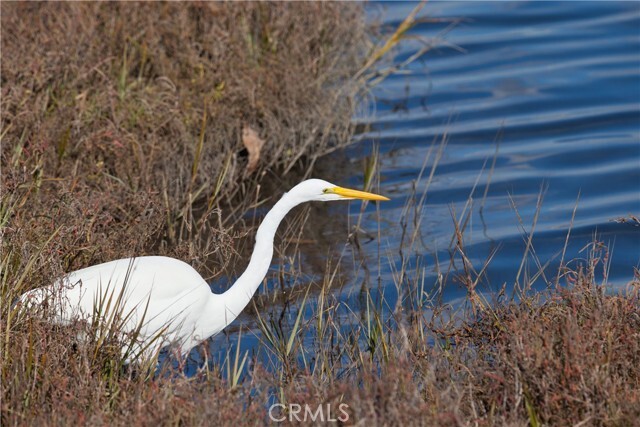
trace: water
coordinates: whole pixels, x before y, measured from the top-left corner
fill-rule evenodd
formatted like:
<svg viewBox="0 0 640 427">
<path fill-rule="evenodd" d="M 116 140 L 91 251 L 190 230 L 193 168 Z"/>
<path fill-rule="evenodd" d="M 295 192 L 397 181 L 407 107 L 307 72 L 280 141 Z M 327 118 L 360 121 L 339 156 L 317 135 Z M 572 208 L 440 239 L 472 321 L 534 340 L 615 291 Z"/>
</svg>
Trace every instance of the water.
<svg viewBox="0 0 640 427">
<path fill-rule="evenodd" d="M 360 226 L 375 236 L 371 241 L 362 236 L 359 252 L 344 244 L 346 229 L 358 221 L 360 205 L 314 207 L 311 217 L 323 231 L 314 237 L 316 245 L 302 246 L 303 258 L 322 267 L 308 271 L 309 281 L 320 281 L 327 253 L 341 250 L 350 261 L 357 257 L 368 265 L 368 273 L 380 287 L 374 290 L 393 302 L 396 294 L 392 271 L 398 267 L 399 223 L 406 201 L 412 197 L 414 185 L 421 196 L 428 179 L 416 180 L 432 145 L 446 134 L 448 140 L 429 186 L 419 230 L 421 239 L 408 253 L 410 266 L 423 265 L 428 286 L 436 286 L 438 269 L 447 269 L 451 238 L 454 231 L 452 211 L 459 217 L 472 194 L 471 215 L 465 234 L 465 248 L 477 271 L 490 254 L 496 250 L 479 290 L 486 293 L 514 283 L 525 252 L 526 239 L 533 226 L 539 194 L 544 196 L 532 239 L 535 254 L 529 253 L 525 270 L 533 273 L 539 269 L 534 260 L 549 264 L 533 286 L 542 288 L 555 278 L 576 203 L 576 212 L 564 259 L 587 258 L 585 247 L 596 238 L 611 248 L 608 282 L 614 290 L 624 286 L 640 263 L 640 227 L 614 220 L 640 214 L 640 3 L 628 2 L 429 2 L 420 14 L 429 18 L 464 19 L 445 34 L 445 42 L 409 66 L 410 74 L 393 74 L 374 90 L 376 101 L 368 113 L 354 119 L 371 125 L 371 130 L 358 136 L 357 142 L 347 150 L 319 163 L 316 175 L 355 189 L 362 185 L 363 162 L 377 145 L 380 155 L 380 192 L 394 200 L 367 208 Z M 386 25 L 397 26 L 416 4 L 409 3 L 368 4 L 370 16 L 382 16 Z M 337 299 L 356 306 L 364 272 L 360 267 L 351 272 L 350 285 L 336 291 Z M 429 38 L 441 35 L 450 22 L 423 22 L 410 31 L 412 35 Z M 244 325 L 253 332 L 243 335 L 242 348 L 255 349 L 258 345 L 255 319 L 245 314 L 234 326 Z M 442 295 L 447 302 L 460 301 L 467 291 L 449 280 Z M 421 46 L 417 41 L 403 44 L 397 61 L 407 59 Z M 219 351 L 237 338 L 232 334 L 214 338 L 211 348 Z M 430 172 L 435 157 L 432 151 L 425 174 Z M 295 319 L 295 308 L 288 318 Z M 382 253 L 383 263 L 376 263 Z"/>
</svg>

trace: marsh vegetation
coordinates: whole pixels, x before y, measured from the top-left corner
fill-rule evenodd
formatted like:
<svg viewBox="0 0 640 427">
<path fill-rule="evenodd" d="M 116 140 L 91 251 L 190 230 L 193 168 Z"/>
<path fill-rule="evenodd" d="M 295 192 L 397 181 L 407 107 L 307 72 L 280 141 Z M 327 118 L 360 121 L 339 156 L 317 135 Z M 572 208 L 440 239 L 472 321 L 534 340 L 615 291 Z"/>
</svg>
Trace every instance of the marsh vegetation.
<svg viewBox="0 0 640 427">
<path fill-rule="evenodd" d="M 369 72 L 394 46 L 383 41 L 372 45 L 360 5 L 344 3 L 194 3 L 182 8 L 175 4 L 2 4 L 2 166 L 0 322 L 1 425 L 257 425 L 268 423 L 267 409 L 271 403 L 348 406 L 349 424 L 392 425 L 634 425 L 640 417 L 640 274 L 637 269 L 626 285 L 613 289 L 609 283 L 610 248 L 596 236 L 576 260 L 561 242 L 556 250 L 563 255 L 558 268 L 551 273 L 532 245 L 535 226 L 520 218 L 524 248 L 517 275 L 493 293 L 482 287 L 493 253 L 485 253 L 482 263 L 468 253 L 471 211 L 451 209 L 446 262 L 432 264 L 416 255 L 423 236 L 424 204 L 448 138 L 433 141 L 394 226 L 401 238 L 389 245 L 380 238 L 384 224 L 375 206 L 353 206 L 355 220 L 345 224 L 332 212 L 301 209 L 281 228 L 273 274 L 248 311 L 249 320 L 233 327 L 217 353 L 205 343 L 193 353 L 190 361 L 169 360 L 158 368 L 124 363 L 117 331 L 78 324 L 62 327 L 49 324 L 46 310 L 26 310 L 14 301 L 26 290 L 44 285 L 65 272 L 122 257 L 160 253 L 184 260 L 214 282 L 243 268 L 257 222 L 279 194 L 272 190 L 310 175 L 319 158 L 352 141 L 354 109 L 384 72 Z M 322 248 L 336 254 L 316 259 L 302 253 L 306 241 L 324 241 L 310 230 L 310 216 L 344 231 L 341 241 Z M 377 190 L 380 178 L 379 159 L 374 149 L 361 168 L 365 189 Z M 380 292 L 380 277 L 366 267 L 390 264 L 393 293 Z M 443 294 L 454 283 L 464 296 L 452 303 Z M 347 303 L 339 295 L 355 283 L 359 289 Z M 378 245 L 375 258 L 360 249 L 369 242 Z M 376 217 L 378 229 L 364 226 L 365 215 Z M 249 338 L 260 344 L 247 352 L 241 344 Z M 478 175 L 492 170 L 491 157 Z M 387 40 L 400 40 L 405 28 Z M 534 211 L 544 207 L 541 193 Z"/>
</svg>

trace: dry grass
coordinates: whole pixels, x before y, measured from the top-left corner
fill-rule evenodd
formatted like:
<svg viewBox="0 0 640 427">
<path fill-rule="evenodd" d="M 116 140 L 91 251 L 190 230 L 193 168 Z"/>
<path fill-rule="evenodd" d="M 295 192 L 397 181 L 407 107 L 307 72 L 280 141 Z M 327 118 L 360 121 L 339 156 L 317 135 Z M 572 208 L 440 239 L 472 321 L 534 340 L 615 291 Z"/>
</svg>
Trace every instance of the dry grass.
<svg viewBox="0 0 640 427">
<path fill-rule="evenodd" d="M 608 294 L 600 275 L 605 253 L 594 253 L 589 260 L 564 273 L 569 285 L 533 294 L 517 302 L 503 297 L 495 301 L 489 309 L 474 315 L 471 310 L 454 311 L 438 303 L 419 303 L 408 296 L 416 294 L 417 282 L 408 281 L 402 310 L 389 315 L 376 304 L 347 321 L 330 290 L 340 284 L 327 281 L 317 296 L 297 309 L 311 309 L 309 320 L 281 326 L 274 322 L 262 327 L 276 333 L 273 343 L 266 339 L 257 354 L 250 355 L 246 370 L 236 371 L 243 356 L 232 347 L 222 366 L 206 367 L 191 377 L 171 368 L 156 375 L 122 366 L 118 347 L 103 343 L 96 353 L 95 341 L 77 342 L 78 326 L 58 329 L 32 314 L 20 316 L 11 324 L 10 345 L 2 347 L 2 425 L 48 425 L 79 424 L 139 425 L 262 424 L 268 421 L 268 401 L 312 407 L 331 405 L 335 415 L 340 404 L 348 404 L 349 424 L 366 421 L 370 425 L 635 425 L 640 412 L 640 275 L 620 294 Z M 305 424 L 322 424 L 307 417 Z M 290 415 L 285 412 L 274 412 L 279 417 Z"/>
<path fill-rule="evenodd" d="M 27 289 L 47 284 L 64 272 L 116 258 L 148 254 L 167 254 L 190 262 L 209 278 L 220 272 L 229 261 L 234 239 L 229 228 L 255 201 L 256 187 L 266 173 L 282 174 L 295 167 L 308 171 L 317 157 L 349 142 L 352 131 L 351 117 L 358 94 L 364 87 L 365 79 L 355 77 L 370 46 L 359 4 L 217 3 L 1 3 L 2 150 L 0 223 L 2 234 L 0 313 L 2 368 L 2 425 L 106 421 L 136 420 L 129 397 L 163 399 L 175 389 L 191 387 L 191 380 L 166 382 L 166 393 L 155 396 L 143 377 L 120 376 L 121 359 L 109 346 L 90 341 L 78 348 L 73 330 L 51 328 L 36 318 L 18 316 L 10 302 Z M 256 168 L 250 171 L 242 134 L 244 128 L 252 128 L 265 142 Z M 158 406 L 143 404 L 140 411 L 160 413 Z M 182 398 L 172 402 L 180 407 Z"/>
<path fill-rule="evenodd" d="M 192 3 L 185 7 L 177 4 L 53 3 L 33 4 L 2 2 L 2 183 L 5 235 L 16 268 L 24 265 L 16 245 L 42 243 L 42 238 L 61 227 L 49 250 L 64 258 L 58 270 L 70 270 L 116 257 L 167 252 L 216 272 L 215 263 L 203 262 L 212 251 L 222 252 L 213 260 L 223 265 L 230 242 L 224 230 L 248 208 L 260 178 L 269 171 L 283 173 L 295 166 L 305 168 L 321 155 L 348 142 L 353 128 L 350 122 L 356 97 L 365 81 L 352 78 L 360 68 L 369 45 L 359 5 L 342 4 Z M 243 127 L 253 128 L 265 142 L 256 170 L 246 173 L 247 155 L 241 139 Z M 51 278 L 53 271 L 45 271 L 42 276 Z M 224 215 L 217 215 L 221 207 L 227 208 Z M 14 238 L 13 233 L 28 234 Z"/>
<path fill-rule="evenodd" d="M 412 272 L 404 254 L 415 252 L 426 193 L 410 199 L 402 217 L 401 260 L 393 259 L 398 304 L 374 296 L 372 283 L 364 283 L 360 307 L 347 307 L 334 296 L 350 278 L 335 265 L 326 265 L 321 283 L 312 283 L 311 291 L 291 295 L 284 306 L 261 307 L 261 349 L 247 358 L 233 347 L 221 365 L 206 363 L 194 377 L 167 366 L 158 374 L 141 367 L 125 367 L 114 335 L 103 341 L 94 334 L 78 341 L 82 326 L 54 327 L 37 314 L 13 308 L 10 303 L 25 289 L 42 285 L 66 271 L 123 256 L 158 253 L 179 257 L 214 275 L 228 262 L 233 239 L 223 218 L 237 218 L 250 205 L 241 203 L 232 211 L 230 201 L 258 202 L 257 183 L 267 172 L 305 169 L 320 155 L 348 141 L 352 108 L 363 81 L 351 77 L 362 73 L 367 42 L 359 6 L 349 4 L 193 3 L 185 7 L 174 4 L 2 4 L 2 249 L 0 291 L 0 425 L 259 425 L 269 422 L 267 409 L 272 402 L 312 406 L 348 404 L 349 424 L 386 425 L 635 425 L 640 416 L 640 275 L 622 293 L 611 294 L 606 279 L 608 254 L 603 246 L 595 243 L 588 259 L 558 273 L 561 288 L 552 284 L 544 293 L 531 293 L 530 273 L 514 279 L 514 300 L 501 295 L 489 305 L 478 287 L 483 272 L 474 270 L 465 253 L 464 234 L 469 212 L 462 212 L 452 225 L 452 259 L 459 270 L 446 271 L 442 282 L 425 285 L 419 264 Z M 248 175 L 241 133 L 249 125 L 266 141 L 256 171 Z M 442 284 L 455 278 L 468 291 L 467 310 L 441 304 Z M 443 148 L 431 151 L 433 168 L 424 178 L 430 181 Z M 353 233 L 350 243 L 357 252 L 359 234 Z M 374 181 L 372 168 L 365 181 Z"/>
</svg>

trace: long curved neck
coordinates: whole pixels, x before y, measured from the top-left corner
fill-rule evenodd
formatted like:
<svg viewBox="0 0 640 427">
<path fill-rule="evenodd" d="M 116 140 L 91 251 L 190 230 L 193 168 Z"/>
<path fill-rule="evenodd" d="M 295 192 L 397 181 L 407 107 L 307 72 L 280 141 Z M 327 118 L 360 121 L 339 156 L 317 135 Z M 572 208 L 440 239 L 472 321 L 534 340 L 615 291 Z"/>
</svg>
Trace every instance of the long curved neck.
<svg viewBox="0 0 640 427">
<path fill-rule="evenodd" d="M 273 254 L 273 245 L 275 234 L 280 223 L 287 213 L 301 202 L 287 192 L 267 214 L 257 231 L 255 245 L 248 267 L 232 286 L 232 287 L 218 297 L 224 306 L 225 326 L 231 323 L 249 303 L 252 297 L 262 282 L 267 273 L 271 263 Z"/>
</svg>

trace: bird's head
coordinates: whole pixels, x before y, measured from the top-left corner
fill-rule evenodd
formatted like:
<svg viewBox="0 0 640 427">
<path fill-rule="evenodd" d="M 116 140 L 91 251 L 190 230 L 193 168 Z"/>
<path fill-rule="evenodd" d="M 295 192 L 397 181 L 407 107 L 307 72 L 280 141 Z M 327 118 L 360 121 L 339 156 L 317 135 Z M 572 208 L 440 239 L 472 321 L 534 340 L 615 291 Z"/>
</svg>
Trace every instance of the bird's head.
<svg viewBox="0 0 640 427">
<path fill-rule="evenodd" d="M 301 201 L 324 201 L 347 200 L 359 199 L 363 200 L 386 201 L 390 198 L 367 192 L 340 187 L 323 180 L 317 179 L 310 179 L 300 183 L 293 188 L 290 193 L 300 198 Z"/>
</svg>

